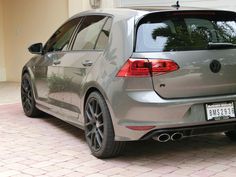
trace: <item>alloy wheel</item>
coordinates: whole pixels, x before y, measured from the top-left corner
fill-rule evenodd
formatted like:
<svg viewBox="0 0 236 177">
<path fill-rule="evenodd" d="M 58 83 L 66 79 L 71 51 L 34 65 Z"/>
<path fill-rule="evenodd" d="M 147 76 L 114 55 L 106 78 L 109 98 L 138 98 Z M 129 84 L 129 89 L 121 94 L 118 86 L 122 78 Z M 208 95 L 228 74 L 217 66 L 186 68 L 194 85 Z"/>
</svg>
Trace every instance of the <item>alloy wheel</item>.
<svg viewBox="0 0 236 177">
<path fill-rule="evenodd" d="M 32 90 L 29 80 L 27 78 L 23 78 L 21 86 L 21 91 L 22 101 L 23 107 L 26 112 L 30 112 L 32 110 L 33 104 L 33 97 Z"/>
<path fill-rule="evenodd" d="M 98 151 L 101 149 L 104 137 L 104 125 L 103 112 L 98 101 L 94 98 L 90 98 L 87 103 L 85 109 L 85 131 L 88 142 L 93 149 L 94 151 Z"/>
</svg>

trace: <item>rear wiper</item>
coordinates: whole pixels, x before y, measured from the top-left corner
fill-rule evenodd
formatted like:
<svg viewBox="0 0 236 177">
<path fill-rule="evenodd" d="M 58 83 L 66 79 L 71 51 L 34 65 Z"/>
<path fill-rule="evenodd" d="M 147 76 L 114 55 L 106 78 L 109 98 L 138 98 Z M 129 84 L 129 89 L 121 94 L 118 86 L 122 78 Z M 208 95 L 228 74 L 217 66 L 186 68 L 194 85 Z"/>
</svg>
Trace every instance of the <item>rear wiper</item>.
<svg viewBox="0 0 236 177">
<path fill-rule="evenodd" d="M 217 43 L 209 42 L 208 44 L 208 48 L 211 49 L 218 49 L 231 48 L 235 48 L 236 46 L 236 44 L 230 43 Z"/>
</svg>

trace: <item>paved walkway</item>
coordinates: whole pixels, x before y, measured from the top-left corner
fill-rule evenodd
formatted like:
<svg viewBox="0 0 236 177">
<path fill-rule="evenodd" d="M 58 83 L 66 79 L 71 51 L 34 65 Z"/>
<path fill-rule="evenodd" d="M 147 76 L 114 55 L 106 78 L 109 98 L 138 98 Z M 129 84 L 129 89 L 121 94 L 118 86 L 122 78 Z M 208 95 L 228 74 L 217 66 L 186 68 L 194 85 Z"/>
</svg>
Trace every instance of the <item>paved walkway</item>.
<svg viewBox="0 0 236 177">
<path fill-rule="evenodd" d="M 5 104 L 16 103 L 20 101 L 20 84 L 15 82 L 0 82 L 0 105 Z"/>
<path fill-rule="evenodd" d="M 162 144 L 154 141 L 130 143 L 123 156 L 113 159 L 101 160 L 97 159 L 91 155 L 85 142 L 84 135 L 82 131 L 70 125 L 50 116 L 43 118 L 31 119 L 25 116 L 19 103 L 0 105 L 0 177 L 10 176 L 15 177 L 41 176 L 58 177 L 56 176 L 75 177 L 85 176 L 94 177 L 104 177 L 108 176 L 119 177 L 125 176 L 130 177 L 134 176 L 147 177 L 205 177 L 209 176 L 220 177 L 236 177 L 236 143 L 230 141 L 222 134 L 218 134 L 185 139 L 179 142 L 170 142 Z"/>
</svg>

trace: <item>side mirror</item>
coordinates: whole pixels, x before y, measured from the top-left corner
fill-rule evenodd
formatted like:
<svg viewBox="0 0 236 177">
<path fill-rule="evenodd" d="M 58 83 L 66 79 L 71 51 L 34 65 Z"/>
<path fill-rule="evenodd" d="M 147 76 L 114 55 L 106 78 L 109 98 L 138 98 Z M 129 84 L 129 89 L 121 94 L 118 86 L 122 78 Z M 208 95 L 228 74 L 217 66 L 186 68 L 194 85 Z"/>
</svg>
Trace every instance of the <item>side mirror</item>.
<svg viewBox="0 0 236 177">
<path fill-rule="evenodd" d="M 32 45 L 31 45 L 28 49 L 30 53 L 35 54 L 42 54 L 43 48 L 43 44 L 41 43 L 37 43 Z"/>
</svg>

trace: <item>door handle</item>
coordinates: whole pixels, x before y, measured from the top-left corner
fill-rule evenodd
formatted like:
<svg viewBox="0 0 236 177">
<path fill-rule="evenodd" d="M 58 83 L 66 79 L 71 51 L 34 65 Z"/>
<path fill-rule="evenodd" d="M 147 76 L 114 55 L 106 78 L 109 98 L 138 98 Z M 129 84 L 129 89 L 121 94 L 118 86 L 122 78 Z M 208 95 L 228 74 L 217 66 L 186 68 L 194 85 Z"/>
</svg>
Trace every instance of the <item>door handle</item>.
<svg viewBox="0 0 236 177">
<path fill-rule="evenodd" d="M 58 65 L 62 63 L 60 62 L 62 61 L 57 60 L 53 61 L 53 63 L 54 65 Z"/>
<path fill-rule="evenodd" d="M 87 60 L 82 63 L 84 67 L 85 66 L 86 67 L 94 65 L 92 64 L 94 63 L 90 60 Z"/>
</svg>

